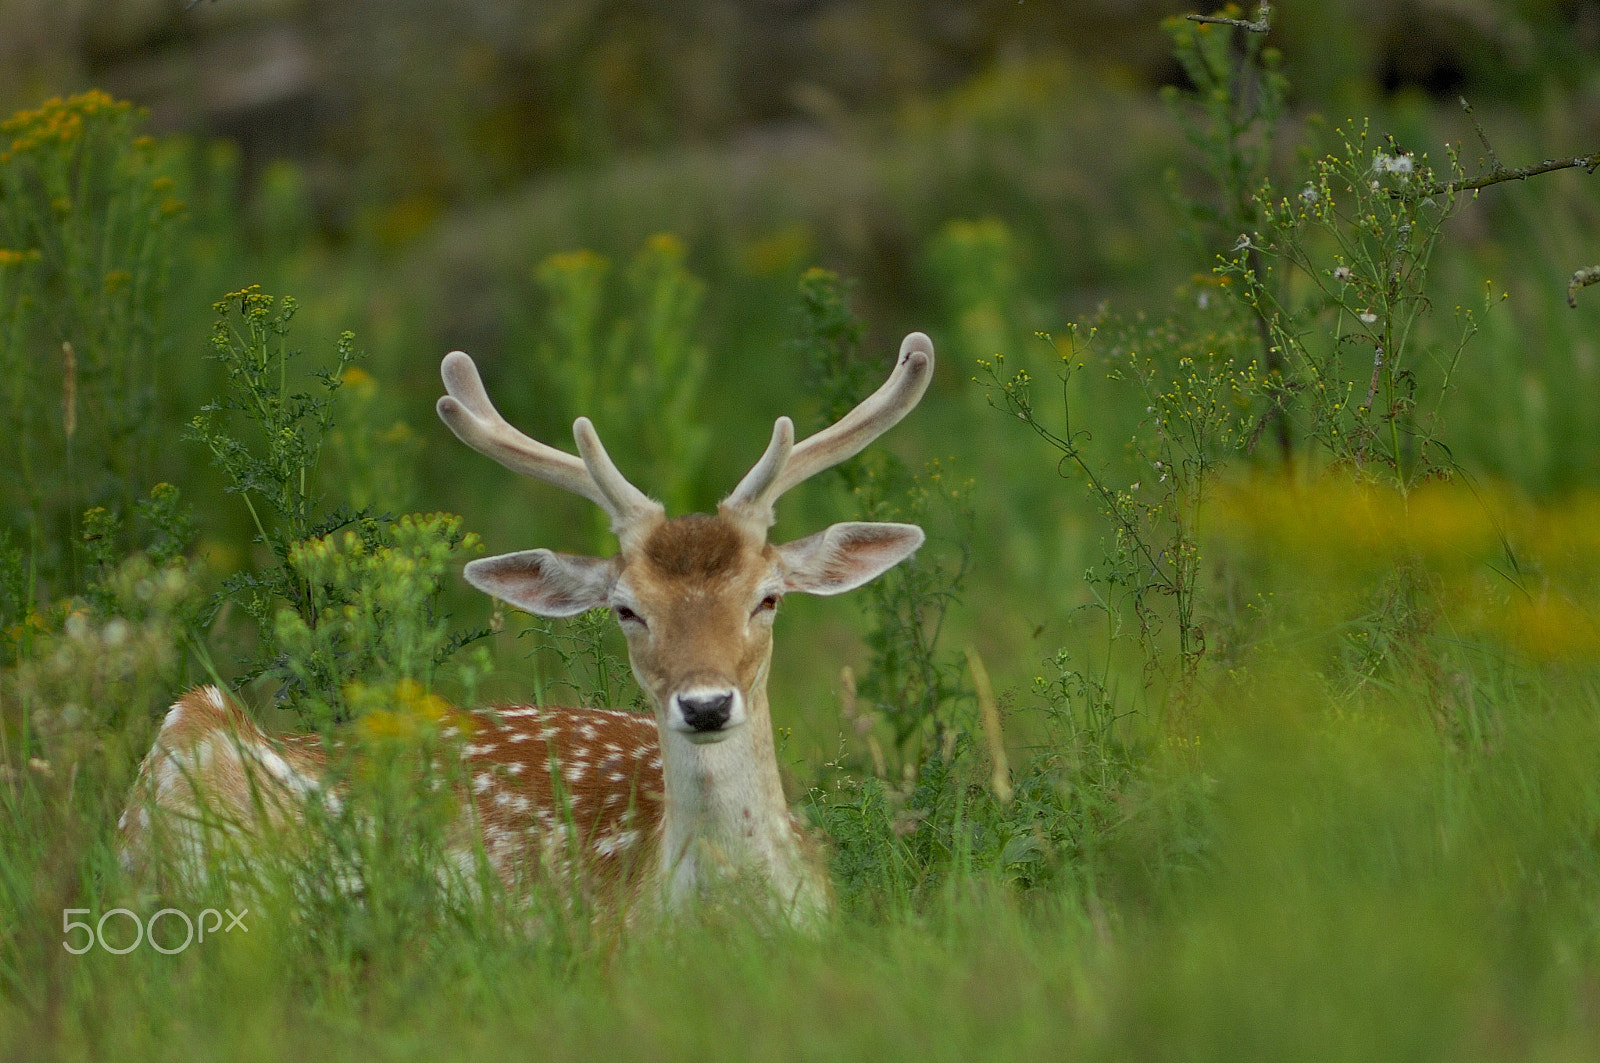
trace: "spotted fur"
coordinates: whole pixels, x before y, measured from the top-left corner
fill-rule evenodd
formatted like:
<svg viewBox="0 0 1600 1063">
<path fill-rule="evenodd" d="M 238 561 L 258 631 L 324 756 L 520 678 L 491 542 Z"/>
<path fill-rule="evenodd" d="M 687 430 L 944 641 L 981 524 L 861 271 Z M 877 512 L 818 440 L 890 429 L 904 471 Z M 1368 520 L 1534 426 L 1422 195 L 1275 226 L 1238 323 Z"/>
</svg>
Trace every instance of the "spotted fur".
<svg viewBox="0 0 1600 1063">
<path fill-rule="evenodd" d="M 477 834 L 491 865 L 509 884 L 533 869 L 553 868 L 569 876 L 578 869 L 603 881 L 632 882 L 658 859 L 664 801 L 659 736 L 653 718 L 623 711 L 518 705 L 453 714 L 441 731 L 461 758 L 464 829 L 454 831 L 463 863 L 473 857 L 472 835 Z M 224 844 L 302 820 L 307 801 L 319 800 L 336 809 L 345 795 L 322 785 L 326 759 L 319 741 L 308 735 L 269 736 L 214 685 L 192 689 L 171 708 L 141 769 L 119 826 L 124 863 L 133 868 L 148 865 L 159 850 L 183 874 L 199 874 Z"/>
</svg>

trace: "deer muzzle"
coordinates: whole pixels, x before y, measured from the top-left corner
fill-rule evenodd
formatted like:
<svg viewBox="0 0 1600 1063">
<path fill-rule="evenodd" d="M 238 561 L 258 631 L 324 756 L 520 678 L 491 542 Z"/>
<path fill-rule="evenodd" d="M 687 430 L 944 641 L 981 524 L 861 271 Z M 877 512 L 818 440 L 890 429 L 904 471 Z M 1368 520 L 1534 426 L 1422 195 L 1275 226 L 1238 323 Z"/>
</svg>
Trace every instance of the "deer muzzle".
<svg viewBox="0 0 1600 1063">
<path fill-rule="evenodd" d="M 667 725 L 697 744 L 715 743 L 724 740 L 732 730 L 742 725 L 746 719 L 744 700 L 738 689 L 726 687 L 696 687 L 677 692 L 670 698 Z"/>
</svg>

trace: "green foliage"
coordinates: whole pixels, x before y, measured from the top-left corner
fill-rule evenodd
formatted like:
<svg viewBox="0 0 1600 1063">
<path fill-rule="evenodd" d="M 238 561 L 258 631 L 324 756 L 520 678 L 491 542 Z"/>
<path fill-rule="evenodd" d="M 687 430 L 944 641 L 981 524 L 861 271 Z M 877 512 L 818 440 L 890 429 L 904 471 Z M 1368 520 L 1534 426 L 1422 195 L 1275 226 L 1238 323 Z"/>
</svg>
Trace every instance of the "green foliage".
<svg viewBox="0 0 1600 1063">
<path fill-rule="evenodd" d="M 28 574 L 22 549 L 12 544 L 10 532 L 0 530 L 0 666 L 12 664 L 28 642 L 28 629 L 33 618 Z"/>
<path fill-rule="evenodd" d="M 888 449 L 875 447 L 836 468 L 851 497 L 856 519 L 915 523 L 930 533 L 931 544 L 863 589 L 868 596 L 870 664 L 861 678 L 861 691 L 891 725 L 895 747 L 904 755 L 917 756 L 908 746 L 942 735 L 949 704 L 964 694 L 958 658 L 938 646 L 946 617 L 958 597 L 970 565 L 974 513 L 970 501 L 972 483 L 953 478 L 939 460 L 931 461 L 922 476 L 915 476 Z M 799 335 L 794 344 L 823 403 L 819 427 L 831 424 L 861 402 L 887 373 L 860 354 L 861 328 L 846 309 L 847 286 L 831 272 L 813 268 L 800 279 Z"/>
<path fill-rule="evenodd" d="M 276 314 L 273 310 L 276 300 L 252 285 L 213 304 L 218 316 L 211 338 L 212 358 L 221 363 L 228 377 L 225 396 L 206 405 L 190 425 L 189 437 L 205 446 L 228 479 L 227 491 L 241 495 L 251 513 L 260 540 L 282 560 L 290 542 L 312 537 L 319 522 L 321 498 L 315 480 L 333 417 L 333 395 L 343 384 L 343 372 L 359 358 L 352 333 L 342 333 L 337 343 L 333 367 L 311 371 L 322 393 L 292 391 L 288 366 L 302 355 L 288 345 L 287 335 L 299 303 L 287 296 Z M 244 430 L 238 419 L 254 424 L 252 440 L 231 433 Z M 331 519 L 346 524 L 352 517 L 341 515 Z M 257 500 L 265 504 L 265 515 L 256 509 Z"/>
<path fill-rule="evenodd" d="M 1285 111 L 1288 81 L 1281 72 L 1281 53 L 1265 43 L 1267 35 L 1173 17 L 1161 24 L 1171 40 L 1173 54 L 1190 81 L 1187 91 L 1167 85 L 1161 96 L 1199 156 L 1199 170 L 1209 179 L 1208 198 L 1193 198 L 1180 187 L 1175 170 L 1168 175 L 1175 200 L 1199 229 L 1196 234 L 1205 245 L 1257 225 L 1259 205 L 1255 195 L 1272 167 L 1274 138 Z M 1228 4 L 1229 17 L 1239 17 L 1238 7 Z"/>
<path fill-rule="evenodd" d="M 707 358 L 695 334 L 706 285 L 685 268 L 686 249 L 675 236 L 660 234 L 649 239 L 629 264 L 621 289 L 613 295 L 607 280 L 611 262 L 602 256 L 583 250 L 553 255 L 540 264 L 535 276 L 547 299 L 546 337 L 537 350 L 542 383 L 569 425 L 577 416 L 588 416 L 598 424 L 616 427 L 605 434 L 609 451 L 635 481 L 649 485 L 673 513 L 693 509 L 695 488 L 711 442 L 699 401 Z M 614 296 L 622 310 L 606 312 Z"/>
<path fill-rule="evenodd" d="M 115 612 L 117 597 L 110 587 L 111 578 L 124 558 L 118 548 L 128 540 L 149 544 L 141 553 L 158 569 L 179 563 L 193 544 L 195 520 L 192 510 L 182 502 L 179 489 L 169 483 L 157 483 L 146 498 L 135 500 L 132 535 L 123 529 L 128 522 L 118 513 L 96 506 L 84 513 L 82 524 L 83 552 L 89 581 L 83 596 L 91 606 L 101 612 Z"/>
<path fill-rule="evenodd" d="M 350 721 L 364 709 L 346 688 L 358 681 L 389 692 L 408 681 L 431 690 L 437 668 L 462 647 L 488 631 L 450 631 L 441 603 L 446 573 L 461 554 L 479 550 L 477 537 L 461 531 L 459 518 L 440 515 L 375 516 L 346 502 L 326 506 L 318 476 L 329 444 L 342 447 L 348 471 L 362 453 L 372 454 L 371 425 L 335 430 L 335 399 L 359 356 L 349 331 L 338 337 L 333 366 L 311 372 L 318 391 L 291 391 L 290 366 L 301 354 L 289 345 L 290 323 L 299 305 L 287 296 L 281 304 L 252 285 L 217 302 L 211 354 L 227 370 L 227 391 L 190 423 L 189 437 L 205 445 L 227 479 L 226 490 L 244 498 L 260 542 L 270 550 L 274 565 L 226 576 L 217 602 L 236 603 L 259 627 L 256 654 L 240 683 L 267 676 L 285 684 L 279 694 L 306 723 L 323 730 Z M 480 654 L 454 672 L 470 690 L 487 668 L 487 658 Z M 366 378 L 358 382 L 358 407 L 370 404 Z"/>
<path fill-rule="evenodd" d="M 1479 327 L 1471 308 L 1459 310 L 1456 335 L 1443 343 L 1430 343 L 1423 325 L 1432 304 L 1426 281 L 1446 224 L 1461 204 L 1460 196 L 1438 186 L 1441 175 L 1389 138 L 1376 148 L 1364 124 L 1339 129 L 1336 149 L 1313 163 L 1309 179 L 1296 195 L 1278 197 L 1267 184 L 1256 195 L 1262 227 L 1245 235 L 1218 269 L 1263 320 L 1285 369 L 1271 390 L 1276 403 L 1296 420 L 1319 452 L 1310 456 L 1346 469 L 1358 479 L 1381 479 L 1405 489 L 1451 471 L 1455 462 L 1441 439 L 1441 411 L 1466 347 Z M 1453 156 L 1445 180 L 1463 174 Z"/>
<path fill-rule="evenodd" d="M 976 358 L 1012 350 L 1019 337 L 1027 335 L 1022 284 L 1019 241 L 1003 219 L 988 217 L 977 221 L 955 220 L 944 225 L 928 246 L 926 259 L 951 318 L 962 353 Z"/>
<path fill-rule="evenodd" d="M 588 707 L 612 708 L 626 705 L 636 710 L 650 711 L 646 697 L 634 680 L 625 650 L 618 651 L 620 636 L 612 610 L 601 607 L 568 619 L 533 617 L 530 626 L 518 632 L 518 638 L 534 637 L 537 641 L 527 655 L 536 669 L 533 695 L 536 705 L 550 703 L 552 690 L 567 690 L 571 698 L 557 697 L 556 704 L 574 703 Z"/>
<path fill-rule="evenodd" d="M 459 516 L 409 514 L 389 523 L 364 522 L 359 531 L 346 531 L 296 543 L 290 549 L 286 565 L 310 593 L 306 610 L 283 605 L 276 612 L 272 641 L 282 656 L 270 673 L 291 681 L 290 705 L 307 721 L 323 731 L 357 717 L 366 706 L 349 684 L 392 691 L 408 681 L 425 691 L 433 690 L 439 668 L 462 646 L 487 632 L 454 633 L 440 603 L 444 582 L 462 556 L 482 550 L 477 536 L 462 532 Z M 468 665 L 455 667 L 470 698 L 480 676 L 488 670 L 488 656 L 475 653 Z"/>
<path fill-rule="evenodd" d="M 138 132 L 143 116 L 130 105 L 95 90 L 19 113 L 0 125 L 0 136 L 10 145 L 0 152 L 0 400 L 11 446 L 0 494 L 6 526 L 25 533 L 36 576 L 61 594 L 83 589 L 71 531 L 83 509 L 94 506 L 128 509 L 152 478 L 157 458 L 165 449 L 159 414 L 170 334 L 165 326 L 165 294 L 182 204 L 176 197 L 168 150 Z"/>
<path fill-rule="evenodd" d="M 252 286 L 226 296 L 213 307 L 219 315 L 211 337 L 212 356 L 227 372 L 227 390 L 222 397 L 205 405 L 188 427 L 188 438 L 203 444 L 227 479 L 225 490 L 242 498 L 249 511 L 258 541 L 269 549 L 274 563 L 264 569 L 233 574 L 224 579 L 220 601 L 234 601 L 257 625 L 266 641 L 248 677 L 253 678 L 271 669 L 279 654 L 270 641 L 278 601 L 288 601 L 311 627 L 320 621 L 319 597 L 310 581 L 291 566 L 290 555 L 294 545 L 356 523 L 368 537 L 376 536 L 379 521 L 340 505 L 325 513 L 316 475 L 333 421 L 333 395 L 342 386 L 344 370 L 358 357 L 352 333 L 340 335 L 333 368 L 313 371 L 321 393 L 292 391 L 288 366 L 301 355 L 288 345 L 289 325 L 299 305 L 289 297 L 274 314 L 275 299 Z"/>
<path fill-rule="evenodd" d="M 1032 375 L 1024 368 L 1008 372 L 1003 354 L 978 364 L 993 405 L 1020 420 L 1062 456 L 1057 468 L 1064 475 L 1080 475 L 1112 531 L 1100 564 L 1085 573 L 1088 584 L 1099 589 L 1096 604 L 1108 616 L 1115 641 L 1123 616 L 1130 615 L 1143 654 L 1147 682 L 1162 674 L 1179 681 L 1179 689 L 1193 681 L 1206 647 L 1199 608 L 1204 590 L 1199 538 L 1208 487 L 1225 461 L 1253 443 L 1264 421 L 1252 416 L 1260 378 L 1257 364 L 1247 360 L 1253 338 L 1225 316 L 1218 331 L 1200 331 L 1207 322 L 1174 320 L 1154 327 L 1107 318 L 1103 324 L 1112 339 L 1103 358 L 1107 379 L 1130 388 L 1145 410 L 1128 448 L 1138 479 L 1122 488 L 1085 452 L 1091 434 L 1073 423 L 1073 377 L 1084 371 L 1089 344 L 1098 338 L 1093 328 L 1081 340 L 1078 326 L 1071 326 L 1054 370 L 1060 389 L 1060 424 L 1057 428 L 1035 405 Z M 1162 634 L 1169 622 L 1176 632 L 1176 667 L 1169 666 Z"/>
</svg>

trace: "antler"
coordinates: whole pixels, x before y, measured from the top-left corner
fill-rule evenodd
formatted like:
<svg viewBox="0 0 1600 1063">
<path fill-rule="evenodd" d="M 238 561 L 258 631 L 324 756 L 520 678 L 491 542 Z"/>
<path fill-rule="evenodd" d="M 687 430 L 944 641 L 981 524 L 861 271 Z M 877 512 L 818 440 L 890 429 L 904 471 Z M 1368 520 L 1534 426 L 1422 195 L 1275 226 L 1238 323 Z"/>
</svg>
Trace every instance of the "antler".
<svg viewBox="0 0 1600 1063">
<path fill-rule="evenodd" d="M 913 332 L 903 339 L 896 365 L 887 382 L 839 421 L 796 444 L 792 422 L 787 416 L 778 418 L 769 447 L 757 463 L 722 504 L 724 508 L 741 509 L 770 523 L 775 499 L 799 483 L 854 456 L 903 418 L 920 400 L 933 376 L 934 349 L 930 339 L 923 333 Z"/>
<path fill-rule="evenodd" d="M 514 471 L 543 481 L 591 500 L 608 514 L 616 534 L 644 519 L 662 514 L 663 507 L 626 480 L 608 456 L 590 420 L 580 416 L 572 427 L 581 458 L 541 443 L 515 429 L 499 414 L 489 399 L 472 358 L 461 351 L 448 353 L 441 364 L 441 374 L 447 393 L 436 402 L 439 416 L 463 443 Z"/>
</svg>

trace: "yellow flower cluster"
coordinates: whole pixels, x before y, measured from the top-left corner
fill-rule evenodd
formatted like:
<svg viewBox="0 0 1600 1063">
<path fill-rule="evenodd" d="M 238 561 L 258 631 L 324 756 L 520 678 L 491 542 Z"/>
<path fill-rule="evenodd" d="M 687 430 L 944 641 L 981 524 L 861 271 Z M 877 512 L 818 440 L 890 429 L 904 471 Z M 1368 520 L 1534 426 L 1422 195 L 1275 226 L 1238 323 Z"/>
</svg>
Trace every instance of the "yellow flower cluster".
<svg viewBox="0 0 1600 1063">
<path fill-rule="evenodd" d="M 358 682 L 347 685 L 345 692 L 347 699 L 357 710 L 362 732 L 368 739 L 388 739 L 414 740 L 429 732 L 450 713 L 451 707 L 446 700 L 430 692 L 414 679 L 404 678 L 393 684 L 366 685 Z"/>
<path fill-rule="evenodd" d="M 126 101 L 119 101 L 101 90 L 92 90 L 64 99 L 57 97 L 47 100 L 38 109 L 20 111 L 0 125 L 0 134 L 12 138 L 9 148 L 0 154 L 0 164 L 9 161 L 14 155 L 31 151 L 41 146 L 53 144 L 67 145 L 82 137 L 86 123 L 100 116 L 122 116 L 131 112 L 134 106 Z"/>
<path fill-rule="evenodd" d="M 39 249 L 17 250 L 0 248 L 0 267 L 19 264 L 30 261 L 38 261 L 42 255 Z"/>
<path fill-rule="evenodd" d="M 253 284 L 240 290 L 228 293 L 212 306 L 217 313 L 226 315 L 236 302 L 240 315 L 247 320 L 260 323 L 266 319 L 276 301 L 273 296 L 262 293 L 259 284 Z"/>
</svg>

